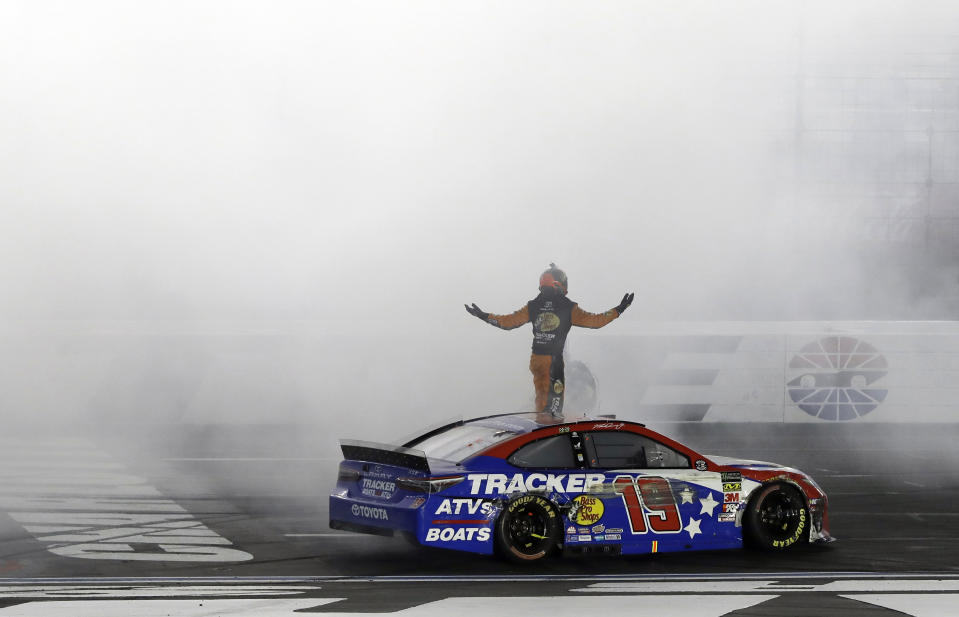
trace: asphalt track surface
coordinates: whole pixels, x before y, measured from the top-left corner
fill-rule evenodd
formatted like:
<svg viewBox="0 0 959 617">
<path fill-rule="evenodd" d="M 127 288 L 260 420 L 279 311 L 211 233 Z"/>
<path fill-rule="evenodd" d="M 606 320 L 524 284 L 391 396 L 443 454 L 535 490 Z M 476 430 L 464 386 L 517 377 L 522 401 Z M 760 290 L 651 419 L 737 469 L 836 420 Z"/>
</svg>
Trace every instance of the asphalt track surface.
<svg viewBox="0 0 959 617">
<path fill-rule="evenodd" d="M 91 426 L 0 435 L 0 616 L 46 614 L 218 614 L 295 615 L 294 611 L 361 614 L 392 613 L 426 615 L 496 611 L 500 614 L 599 612 L 671 615 L 959 615 L 959 428 L 955 425 L 877 425 L 832 423 L 811 425 L 665 425 L 654 427 L 705 453 L 774 461 L 803 469 L 815 477 L 829 496 L 831 530 L 839 542 L 777 554 L 735 550 L 639 556 L 564 558 L 524 568 L 489 557 L 409 546 L 404 540 L 338 532 L 328 529 L 326 503 L 339 458 L 334 435 L 320 427 L 167 425 L 104 431 Z M 168 539 L 169 556 L 125 539 L 146 534 Z M 106 554 L 103 546 L 130 546 Z M 120 606 L 134 598 L 136 609 Z"/>
</svg>

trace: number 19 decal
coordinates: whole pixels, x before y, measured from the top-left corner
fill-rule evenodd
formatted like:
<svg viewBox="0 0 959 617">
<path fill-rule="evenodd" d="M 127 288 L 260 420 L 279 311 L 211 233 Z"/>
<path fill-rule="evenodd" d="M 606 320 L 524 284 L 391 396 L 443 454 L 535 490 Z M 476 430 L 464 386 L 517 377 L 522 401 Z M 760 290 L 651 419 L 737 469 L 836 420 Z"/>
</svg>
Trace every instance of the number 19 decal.
<svg viewBox="0 0 959 617">
<path fill-rule="evenodd" d="M 643 534 L 650 530 L 655 533 L 678 533 L 683 529 L 676 502 L 668 483 L 664 478 L 655 476 L 634 478 L 626 475 L 617 477 L 614 481 L 615 490 L 622 498 L 626 507 L 632 533 Z"/>
</svg>

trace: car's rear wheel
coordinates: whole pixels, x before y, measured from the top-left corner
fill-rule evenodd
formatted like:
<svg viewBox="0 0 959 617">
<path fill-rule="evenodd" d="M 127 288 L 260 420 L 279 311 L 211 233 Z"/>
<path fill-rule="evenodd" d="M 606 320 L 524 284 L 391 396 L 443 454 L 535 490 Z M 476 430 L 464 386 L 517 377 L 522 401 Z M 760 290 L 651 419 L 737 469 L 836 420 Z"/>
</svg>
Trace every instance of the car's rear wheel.
<svg viewBox="0 0 959 617">
<path fill-rule="evenodd" d="M 810 515 L 800 491 L 790 485 L 782 483 L 774 483 L 759 488 L 750 500 L 744 515 L 744 538 L 750 547 L 771 551 L 781 551 L 808 540 Z"/>
<path fill-rule="evenodd" d="M 556 549 L 562 527 L 559 513 L 554 504 L 541 495 L 523 495 L 507 502 L 497 521 L 496 530 L 496 546 L 504 557 L 518 563 L 527 563 L 545 558 Z"/>
</svg>

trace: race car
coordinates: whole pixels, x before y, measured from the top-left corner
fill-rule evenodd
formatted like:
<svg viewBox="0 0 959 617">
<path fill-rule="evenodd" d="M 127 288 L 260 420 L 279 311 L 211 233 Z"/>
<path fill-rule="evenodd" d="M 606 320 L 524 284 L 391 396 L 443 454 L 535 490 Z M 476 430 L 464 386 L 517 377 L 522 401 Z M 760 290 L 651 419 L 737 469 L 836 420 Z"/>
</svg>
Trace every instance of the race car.
<svg viewBox="0 0 959 617">
<path fill-rule="evenodd" d="M 382 535 L 402 534 L 422 545 L 485 554 L 495 553 L 517 562 L 534 562 L 555 553 L 636 554 L 752 546 L 773 551 L 786 550 L 804 542 L 829 542 L 827 499 L 821 488 L 804 472 L 770 463 L 703 455 L 640 424 L 604 416 L 559 423 L 540 423 L 535 413 L 495 415 L 449 423 L 427 431 L 399 446 L 342 440 L 343 459 L 329 503 L 330 528 Z"/>
</svg>

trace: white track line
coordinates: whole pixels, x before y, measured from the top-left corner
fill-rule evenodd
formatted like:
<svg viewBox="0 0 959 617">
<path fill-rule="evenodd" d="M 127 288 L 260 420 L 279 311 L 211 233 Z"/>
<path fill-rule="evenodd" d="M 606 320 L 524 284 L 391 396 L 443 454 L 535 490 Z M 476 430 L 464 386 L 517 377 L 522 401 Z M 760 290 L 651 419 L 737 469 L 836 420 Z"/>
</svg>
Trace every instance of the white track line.
<svg viewBox="0 0 959 617">
<path fill-rule="evenodd" d="M 338 461 L 342 458 L 328 458 L 294 457 L 283 458 L 275 457 L 199 457 L 197 458 L 163 458 L 162 460 L 166 462 L 279 462 L 316 461 Z"/>
<path fill-rule="evenodd" d="M 287 537 L 326 537 L 349 538 L 363 538 L 368 536 L 362 535 L 338 533 L 287 533 L 289 534 L 282 534 Z"/>
</svg>

